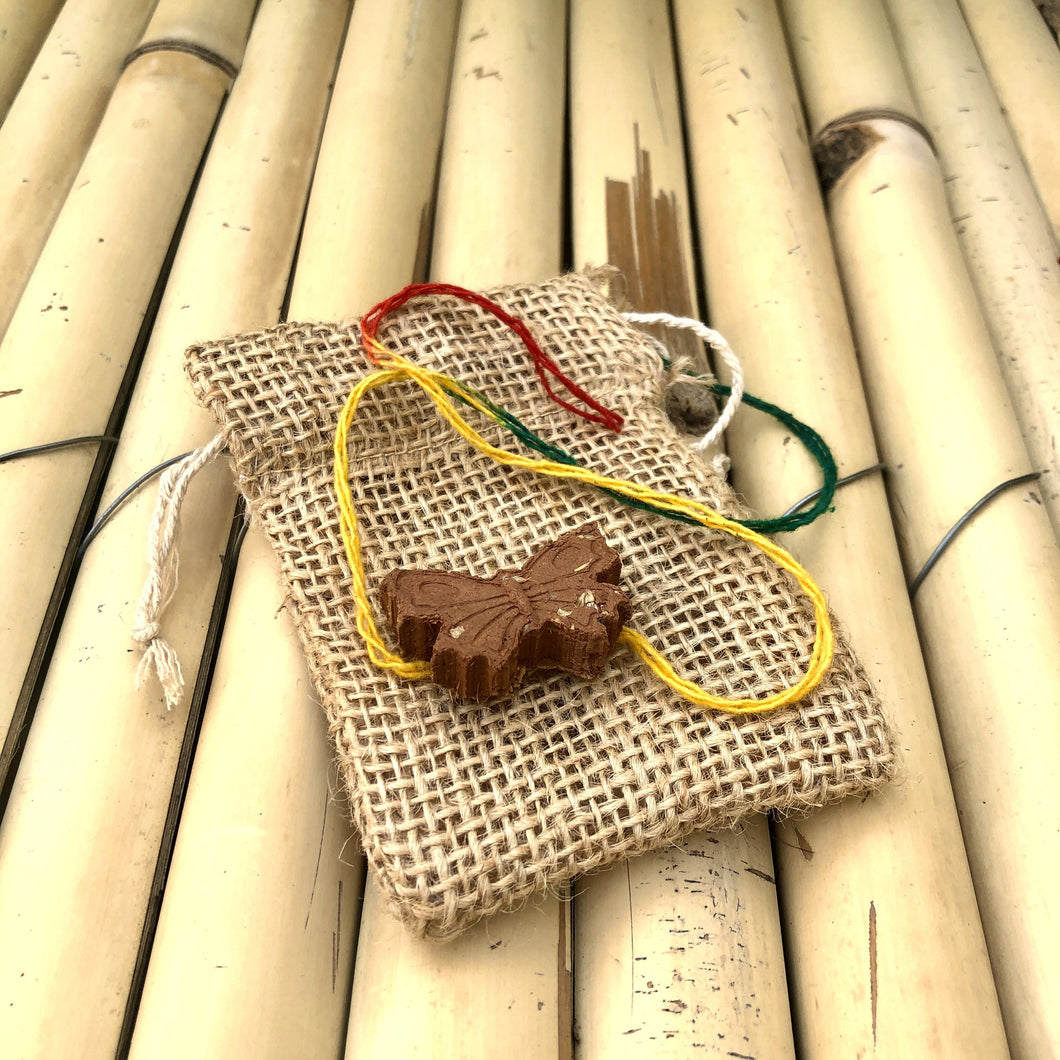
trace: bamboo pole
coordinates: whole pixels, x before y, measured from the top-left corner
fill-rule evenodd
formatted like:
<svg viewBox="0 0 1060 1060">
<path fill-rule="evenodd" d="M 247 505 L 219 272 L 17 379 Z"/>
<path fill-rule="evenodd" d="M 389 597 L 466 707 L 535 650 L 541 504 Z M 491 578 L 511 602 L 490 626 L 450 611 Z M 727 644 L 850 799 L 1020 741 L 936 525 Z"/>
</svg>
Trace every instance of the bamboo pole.
<svg viewBox="0 0 1060 1060">
<path fill-rule="evenodd" d="M 248 636 L 256 631 L 268 649 L 254 656 L 255 675 L 248 677 L 246 658 L 225 643 L 214 671 L 209 704 L 200 738 L 129 1056 L 154 1060 L 191 1057 L 274 1058 L 336 1056 L 345 1035 L 348 992 L 363 876 L 363 861 L 350 834 L 345 798 L 338 794 L 324 716 L 310 689 L 300 642 L 284 609 L 283 590 L 276 578 L 241 579 L 226 618 Z M 265 536 L 252 532 L 241 549 L 240 564 L 274 572 L 275 561 Z"/>
<path fill-rule="evenodd" d="M 962 10 L 1052 226 L 1055 240 L 1060 244 L 1060 129 L 1056 116 L 1060 111 L 1060 50 L 1032 0 L 959 0 Z"/>
<path fill-rule="evenodd" d="M 785 541 L 824 587 L 904 741 L 904 780 L 864 802 L 842 804 L 773 828 L 791 996 L 801 1057 L 1003 1056 L 1006 1046 L 965 851 L 881 478 L 877 475 L 840 491 L 834 511 Z M 675 13 L 704 268 L 713 320 L 741 357 L 749 389 L 820 428 L 844 474 L 874 465 L 878 457 L 782 29 L 773 3 L 755 0 L 736 9 L 679 1 Z M 818 484 L 809 458 L 786 445 L 786 429 L 745 408 L 727 431 L 735 484 L 757 511 L 779 513 Z"/>
<path fill-rule="evenodd" d="M 130 623 L 144 572 L 141 560 L 153 498 L 146 490 L 124 507 L 88 550 L 65 617 L 0 835 L 1 1037 L 12 1056 L 113 1056 L 137 956 L 187 714 L 162 712 L 156 687 L 135 692 L 136 655 L 130 652 Z M 196 337 L 275 321 L 284 296 L 328 90 L 329 70 L 319 59 L 338 47 L 346 4 L 316 5 L 310 18 L 292 6 L 269 0 L 259 15 L 244 69 L 215 138 L 145 359 L 104 497 L 108 499 L 148 466 L 209 438 L 214 428 L 192 400 L 180 364 L 182 349 Z M 319 1034 L 334 1043 L 345 1014 L 344 996 L 332 994 L 333 911 L 323 897 L 335 893 L 335 857 L 321 866 L 313 915 L 272 919 L 269 942 L 284 958 L 285 979 L 261 956 L 228 987 L 246 1009 L 256 1002 L 250 1022 L 283 1043 L 288 1014 L 302 1044 Z M 217 582 L 217 553 L 223 549 L 235 495 L 229 470 L 219 462 L 197 482 L 184 521 L 182 587 L 165 629 L 187 662 L 198 658 Z M 207 990 L 184 1029 L 201 1029 L 226 995 L 215 965 L 234 962 L 229 955 L 182 980 L 165 1004 Z M 256 812 L 251 828 L 214 831 L 232 858 L 265 830 Z M 241 732 L 268 729 L 259 703 L 247 702 Z M 321 739 L 314 767 L 323 764 L 314 812 L 326 801 L 326 743 Z M 191 922 L 200 923 L 205 907 L 220 908 L 227 892 L 217 885 Z M 325 835 L 332 851 L 345 841 L 348 831 L 336 820 Z M 281 994 L 264 997 L 274 1024 L 262 1019 L 262 977 Z M 228 804 L 213 790 L 210 809 L 215 827 Z M 267 744 L 260 734 L 254 745 L 259 776 Z M 298 881 L 304 894 L 312 895 L 312 868 Z M 249 900 L 228 923 L 247 924 Z M 292 846 L 284 818 L 277 828 L 286 849 Z M 322 837 L 318 827 L 306 840 L 315 850 Z M 348 887 L 355 890 L 354 874 L 343 872 Z M 179 1055 L 212 1055 L 210 1048 Z M 285 732 L 272 741 L 286 748 Z"/>
<path fill-rule="evenodd" d="M 1048 471 L 1039 486 L 1056 533 L 1060 537 L 1060 271 L 1057 244 L 955 0 L 887 0 L 895 35 L 921 114 L 937 148 L 956 227 L 987 320 L 1023 436 L 1035 468 Z"/>
<path fill-rule="evenodd" d="M 355 935 L 360 908 L 362 863 L 353 841 L 340 851 L 338 836 L 350 837 L 350 827 L 327 797 L 330 742 L 287 611 L 274 557 L 264 538 L 252 528 L 239 563 L 196 764 L 175 860 L 131 1055 L 149 1057 L 199 1055 L 250 1056 L 335 1055 L 342 1049 Z M 411 279 L 417 255 L 421 205 L 431 197 L 451 55 L 456 5 L 413 6 L 363 0 L 354 6 L 325 129 L 299 254 L 289 316 L 322 319 L 345 315 Z M 279 973 L 271 940 L 279 936 L 283 953 L 295 949 L 309 911 L 334 949 L 301 967 L 297 981 Z M 215 821 L 217 792 L 225 790 L 224 821 L 247 838 L 239 857 L 214 857 L 227 838 Z M 252 726 L 263 741 L 261 758 L 245 759 L 232 752 Z M 225 953 L 235 975 L 215 997 L 214 954 Z M 183 1010 L 174 1012 L 173 996 L 188 993 L 188 976 L 202 979 Z M 394 222 L 383 243 L 369 242 L 381 214 Z M 202 1028 L 187 1027 L 188 1011 L 205 1011 Z M 259 816 L 278 824 L 264 835 L 256 830 Z M 264 709 L 274 716 L 266 727 L 251 719 Z M 313 1028 L 321 1007 L 327 1014 L 325 1025 Z M 327 823 L 327 842 L 321 843 L 321 812 Z M 218 906 L 204 917 L 204 905 Z"/>
<path fill-rule="evenodd" d="M 0 430 L 0 452 L 71 437 L 101 434 L 106 429 L 180 214 L 243 44 L 235 48 L 234 28 L 248 29 L 254 0 L 224 6 L 218 33 L 205 34 L 227 70 L 185 51 L 148 51 L 126 68 L 69 197 L 34 270 L 0 348 L 1 390 L 18 392 L 5 398 Z M 0 641 L 0 733 L 7 734 L 12 717 L 22 717 L 31 704 L 35 645 L 53 620 L 48 601 L 74 526 L 83 521 L 78 512 L 95 463 L 96 446 L 83 446 L 4 464 L 0 469 L 0 516 L 8 532 L 0 542 L 0 581 L 8 590 L 0 601 L 0 623 L 11 632 Z M 149 25 L 143 43 L 154 45 L 169 21 L 210 21 L 196 14 L 195 0 L 168 0 Z M 6 746 L 2 774 L 10 759 Z"/>
<path fill-rule="evenodd" d="M 784 960 L 767 826 L 764 819 L 739 832 L 697 833 L 662 851 L 637 857 L 602 873 L 578 881 L 575 892 L 575 1000 L 576 1056 L 583 1058 L 649 1056 L 683 1058 L 702 1048 L 707 1055 L 795 1056 L 784 974 Z"/>
<path fill-rule="evenodd" d="M 543 280 L 559 271 L 561 258 L 564 113 L 565 0 L 550 0 L 525 8 L 516 15 L 504 3 L 471 0 L 461 21 L 441 163 L 431 264 L 432 275 L 448 282 L 458 271 L 461 285 L 481 289 L 501 282 Z M 476 235 L 499 248 L 471 254 L 469 242 Z M 482 219 L 484 207 L 491 213 L 488 225 Z"/>
<path fill-rule="evenodd" d="M 52 25 L 65 0 L 0 0 L 0 122 L 3 121 Z"/>
<path fill-rule="evenodd" d="M 341 1038 L 351 951 L 340 943 L 360 886 L 360 866 L 338 858 L 349 836 L 341 802 L 332 806 L 325 727 L 319 711 L 302 716 L 304 697 L 272 698 L 272 678 L 302 664 L 300 648 L 287 620 L 277 617 L 283 601 L 275 579 L 260 598 L 241 597 L 228 621 L 283 627 L 282 636 L 256 659 L 258 684 L 230 687 L 232 656 L 222 657 L 213 678 L 214 695 L 200 735 L 132 1039 L 132 1056 L 256 1056 L 327 1055 Z M 124 435 L 166 409 L 180 409 L 180 420 L 167 446 L 171 452 L 206 442 L 216 427 L 194 404 L 180 365 L 181 351 L 194 339 L 276 322 L 285 296 L 334 66 L 350 6 L 343 0 L 308 6 L 265 0 L 257 15 L 246 58 L 213 144 L 167 299 L 141 378 L 145 393 L 135 395 Z M 235 496 L 231 470 L 220 460 L 207 481 L 194 484 L 194 511 L 185 515 L 181 539 L 183 564 L 206 564 L 201 582 L 185 579 L 163 626 L 187 663 L 197 658 L 217 576 L 216 558 Z M 314 737 L 299 744 L 292 739 L 301 726 Z M 313 819 L 313 825 L 292 830 L 290 822 Z M 240 752 L 252 732 L 251 754 Z M 134 523 L 142 539 L 146 518 Z M 255 537 L 247 549 L 265 546 Z"/>
<path fill-rule="evenodd" d="M 572 154 L 572 223 L 575 254 L 591 255 L 594 261 L 576 260 L 581 267 L 606 261 L 620 269 L 622 289 L 618 294 L 629 308 L 644 312 L 666 311 L 681 315 L 699 316 L 682 144 L 682 127 L 670 46 L 669 17 L 665 4 L 639 0 L 623 7 L 580 2 L 573 10 L 572 37 L 579 54 L 570 74 L 577 110 L 573 115 L 578 150 Z M 657 337 L 703 370 L 708 365 L 701 343 L 690 335 L 648 328 Z"/>
<path fill-rule="evenodd" d="M 565 4 L 560 0 L 522 7 L 514 18 L 510 6 L 497 0 L 469 0 L 462 9 L 439 180 L 438 212 L 430 272 L 436 280 L 470 286 L 542 280 L 559 271 L 563 150 Z M 486 1058 L 495 1056 L 508 1042 L 522 1060 L 553 1060 L 570 1052 L 569 945 L 568 906 L 554 897 L 477 925 L 445 946 L 413 939 L 386 912 L 377 886 L 367 887 L 353 986 L 346 1057 Z"/>
<path fill-rule="evenodd" d="M 882 4 L 859 1 L 849 4 L 833 4 L 829 13 L 832 24 L 831 34 L 826 36 L 810 32 L 797 15 L 798 5 L 791 7 L 791 16 L 783 0 L 779 0 L 779 7 L 785 12 L 790 48 L 804 58 L 798 66 L 798 83 L 805 98 L 814 99 L 827 92 L 833 99 L 831 111 L 843 115 L 866 109 L 895 111 L 900 114 L 915 115 L 915 107 L 909 87 L 904 79 L 893 77 L 893 53 L 881 52 L 877 44 L 890 41 L 890 27 Z M 848 46 L 857 48 L 857 61 L 852 61 L 850 53 L 837 49 Z"/>
<path fill-rule="evenodd" d="M 507 1049 L 520 1058 L 562 1058 L 571 1056 L 569 998 L 563 984 L 570 974 L 570 947 L 565 908 L 556 898 L 483 922 L 445 945 L 411 939 L 386 911 L 380 890 L 371 881 L 365 890 L 345 1057 L 349 1060 L 392 1055 L 469 1060 L 492 1057 Z"/>
<path fill-rule="evenodd" d="M 71 0 L 61 13 L 0 129 L 0 216 L 5 218 L 4 240 L 0 245 L 0 339 L 4 333 L 29 275 L 80 166 L 120 74 L 122 60 L 140 38 L 156 0 Z M 62 122 L 47 122 L 47 115 L 62 115 Z"/>
<path fill-rule="evenodd" d="M 578 1057 L 688 1056 L 695 1048 L 769 1057 L 794 1056 L 768 829 L 763 817 L 737 832 L 692 835 L 660 852 L 642 856 L 578 881 L 575 903 L 575 1003 Z M 610 262 L 625 269 L 629 299 L 636 308 L 697 315 L 689 204 L 676 74 L 667 3 L 643 2 L 618 8 L 601 0 L 576 0 L 572 8 L 571 85 L 574 252 L 577 262 Z"/>
<path fill-rule="evenodd" d="M 290 319 L 338 320 L 356 316 L 414 279 L 423 279 L 428 254 L 439 145 L 441 141 L 457 14 L 456 0 L 423 6 L 414 0 L 392 5 L 383 0 L 362 1 L 354 7 L 308 207 L 300 257 L 292 288 Z"/>
<path fill-rule="evenodd" d="M 698 313 L 681 121 L 666 4 L 644 0 L 622 7 L 578 0 L 573 6 L 571 17 L 572 63 L 572 228 L 576 259 L 580 265 L 610 262 L 626 274 L 628 300 L 640 312 Z M 595 256 L 592 262 L 579 259 L 578 254 Z"/>
<path fill-rule="evenodd" d="M 1041 810 L 1041 789 L 1027 746 L 1053 748 L 1060 739 L 1060 692 L 1055 661 L 1060 635 L 1060 550 L 1034 486 L 1003 491 L 963 529 L 914 597 L 915 610 L 1010 1047 L 1016 1057 L 1040 1057 L 1060 1051 L 1058 924 L 1051 893 L 1060 858 L 1055 822 Z M 878 441 L 887 465 L 891 505 L 908 576 L 916 575 L 947 529 L 993 487 L 1029 470 L 1029 461 L 952 227 L 939 169 L 925 137 L 903 121 L 870 121 L 833 143 L 833 155 L 846 163 L 828 196 L 830 219 Z M 834 40 L 825 4 L 788 2 L 793 41 L 806 34 L 859 62 L 854 42 Z M 814 129 L 841 118 L 825 91 L 806 97 Z M 894 52 L 893 40 L 875 40 L 873 49 Z M 807 61 L 796 42 L 796 63 Z"/>
</svg>

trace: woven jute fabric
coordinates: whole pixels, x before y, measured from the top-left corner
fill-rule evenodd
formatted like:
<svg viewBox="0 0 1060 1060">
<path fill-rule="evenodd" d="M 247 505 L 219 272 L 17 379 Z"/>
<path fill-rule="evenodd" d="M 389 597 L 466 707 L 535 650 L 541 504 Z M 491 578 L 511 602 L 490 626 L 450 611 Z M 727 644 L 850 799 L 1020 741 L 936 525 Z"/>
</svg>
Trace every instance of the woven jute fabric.
<svg viewBox="0 0 1060 1060">
<path fill-rule="evenodd" d="M 592 682 L 561 673 L 536 673 L 514 694 L 482 704 L 458 701 L 430 681 L 407 682 L 371 665 L 358 632 L 332 482 L 332 435 L 343 400 L 368 370 L 355 324 L 289 324 L 190 348 L 187 363 L 194 389 L 222 426 L 243 494 L 274 545 L 317 689 L 327 712 L 356 827 L 391 911 L 418 935 L 443 939 L 574 876 L 667 844 L 694 829 L 728 827 L 752 812 L 801 812 L 850 795 L 865 795 L 891 776 L 897 763 L 893 739 L 869 683 L 840 632 L 833 666 L 815 692 L 793 707 L 759 716 L 735 716 L 695 708 L 658 680 L 635 656 L 620 648 Z M 812 612 L 793 579 L 743 541 L 622 505 L 598 490 L 497 465 L 455 434 L 413 382 L 371 390 L 350 433 L 351 489 L 362 532 L 369 591 L 395 566 L 437 567 L 488 577 L 500 567 L 519 567 L 536 547 L 592 520 L 622 557 L 622 585 L 632 598 L 634 626 L 662 649 L 679 673 L 726 697 L 764 696 L 796 682 L 808 663 L 814 636 Z M 620 435 L 576 418 L 547 400 L 521 343 L 497 320 L 463 301 L 432 297 L 412 301 L 381 327 L 380 338 L 390 349 L 468 382 L 594 470 L 698 499 L 732 517 L 745 514 L 729 486 L 690 450 L 663 412 L 665 376 L 657 350 L 583 276 L 570 275 L 539 285 L 518 285 L 488 294 L 525 323 L 566 374 L 627 419 Z M 468 409 L 481 433 L 499 447 L 517 447 L 508 433 Z"/>
</svg>

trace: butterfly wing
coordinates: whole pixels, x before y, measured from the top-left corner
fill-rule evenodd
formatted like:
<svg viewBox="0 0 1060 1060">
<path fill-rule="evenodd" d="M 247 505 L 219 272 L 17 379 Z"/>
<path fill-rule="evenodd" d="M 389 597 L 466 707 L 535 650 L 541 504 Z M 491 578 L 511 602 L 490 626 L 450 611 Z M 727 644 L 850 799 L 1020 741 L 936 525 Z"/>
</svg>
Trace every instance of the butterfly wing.
<svg viewBox="0 0 1060 1060">
<path fill-rule="evenodd" d="M 621 565 L 620 556 L 609 547 L 596 527 L 589 525 L 565 534 L 533 556 L 521 571 L 526 580 L 523 589 L 535 608 L 531 635 L 524 640 L 521 650 L 523 659 L 535 659 L 538 667 L 565 669 L 585 677 L 591 677 L 600 671 L 631 611 L 628 597 L 617 586 Z"/>
<path fill-rule="evenodd" d="M 408 569 L 401 568 L 392 572 L 381 582 L 380 591 L 383 606 L 404 657 L 414 659 L 429 659 L 439 637 L 486 649 L 494 647 L 500 639 L 494 629 L 496 622 L 513 605 L 502 588 L 492 581 L 454 572 Z"/>
<path fill-rule="evenodd" d="M 566 533 L 534 553 L 520 571 L 528 580 L 536 585 L 565 579 L 574 575 L 581 575 L 590 580 L 617 584 L 621 568 L 621 558 L 606 542 L 599 530 L 593 523 Z"/>
</svg>

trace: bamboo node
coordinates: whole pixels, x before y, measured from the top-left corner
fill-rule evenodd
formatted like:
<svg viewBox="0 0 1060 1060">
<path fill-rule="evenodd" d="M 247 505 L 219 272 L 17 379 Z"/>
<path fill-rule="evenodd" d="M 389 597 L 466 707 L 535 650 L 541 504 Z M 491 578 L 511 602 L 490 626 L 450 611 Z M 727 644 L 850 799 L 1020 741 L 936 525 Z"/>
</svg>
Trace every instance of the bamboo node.
<svg viewBox="0 0 1060 1060">
<path fill-rule="evenodd" d="M 884 108 L 875 108 L 854 111 L 830 122 L 821 129 L 814 138 L 813 155 L 822 191 L 828 193 L 844 174 L 877 143 L 884 138 L 868 123 L 879 120 L 897 122 L 910 127 L 924 139 L 933 153 L 937 153 L 930 132 L 917 118 L 900 111 Z"/>
<path fill-rule="evenodd" d="M 137 59 L 149 53 L 160 51 L 174 51 L 192 55 L 215 67 L 232 79 L 236 77 L 239 70 L 238 66 L 224 56 L 200 44 L 178 38 L 164 38 L 141 44 L 127 55 L 122 65 L 123 70 L 127 68 Z"/>
</svg>

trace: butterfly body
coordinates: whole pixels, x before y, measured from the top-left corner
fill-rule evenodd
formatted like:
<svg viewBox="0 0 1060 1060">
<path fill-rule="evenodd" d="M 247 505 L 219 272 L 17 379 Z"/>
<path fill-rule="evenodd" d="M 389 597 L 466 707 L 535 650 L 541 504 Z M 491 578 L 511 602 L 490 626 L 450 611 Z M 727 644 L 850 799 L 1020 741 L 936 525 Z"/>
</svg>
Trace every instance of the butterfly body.
<svg viewBox="0 0 1060 1060">
<path fill-rule="evenodd" d="M 404 658 L 430 660 L 433 678 L 462 698 L 483 700 L 508 692 L 518 684 L 529 669 L 563 669 L 589 679 L 599 673 L 632 609 L 626 596 L 617 586 L 621 564 L 620 556 L 606 544 L 597 527 L 589 525 L 570 532 L 538 550 L 521 569 L 502 570 L 485 579 L 455 572 L 400 568 L 387 575 L 380 587 L 382 602 Z"/>
</svg>

